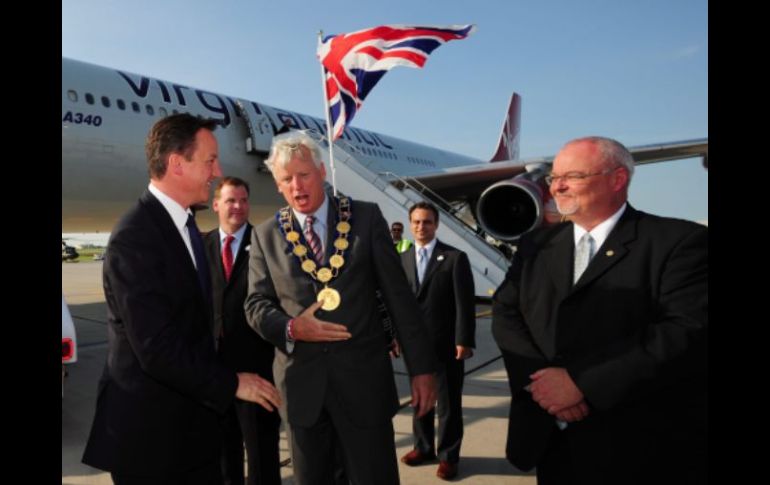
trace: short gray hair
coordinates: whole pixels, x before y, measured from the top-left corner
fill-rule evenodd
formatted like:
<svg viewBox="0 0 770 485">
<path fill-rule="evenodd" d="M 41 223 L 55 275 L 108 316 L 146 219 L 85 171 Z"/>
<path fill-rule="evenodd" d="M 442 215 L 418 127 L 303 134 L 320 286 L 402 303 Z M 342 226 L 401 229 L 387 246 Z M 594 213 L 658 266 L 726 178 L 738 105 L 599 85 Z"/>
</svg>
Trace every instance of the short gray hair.
<svg viewBox="0 0 770 485">
<path fill-rule="evenodd" d="M 274 137 L 272 143 L 269 156 L 264 162 L 268 168 L 272 173 L 276 162 L 283 168 L 294 158 L 298 158 L 314 162 L 315 166 L 320 168 L 322 164 L 321 155 L 321 151 L 317 143 L 308 135 L 302 131 L 292 131 Z"/>
<path fill-rule="evenodd" d="M 595 136 L 589 136 L 569 141 L 565 146 L 570 145 L 575 143 L 588 142 L 592 143 L 596 145 L 604 161 L 615 166 L 620 166 L 626 169 L 629 175 L 629 184 L 634 172 L 634 161 L 632 155 L 624 145 L 613 139 L 605 137 Z"/>
<path fill-rule="evenodd" d="M 623 144 L 616 140 L 602 136 L 587 136 L 568 141 L 564 148 L 575 143 L 580 143 L 587 142 L 595 144 L 598 149 L 603 161 L 609 164 L 625 168 L 628 173 L 628 182 L 631 183 L 631 178 L 634 174 L 634 158 L 628 150 Z"/>
</svg>

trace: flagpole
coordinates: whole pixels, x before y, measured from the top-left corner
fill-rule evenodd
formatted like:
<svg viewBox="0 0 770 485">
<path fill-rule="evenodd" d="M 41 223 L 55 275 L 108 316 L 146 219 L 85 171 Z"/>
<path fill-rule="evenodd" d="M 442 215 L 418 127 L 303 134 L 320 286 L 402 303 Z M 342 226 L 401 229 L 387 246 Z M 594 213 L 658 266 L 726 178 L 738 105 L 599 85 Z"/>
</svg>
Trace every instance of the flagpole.
<svg viewBox="0 0 770 485">
<path fill-rule="evenodd" d="M 330 108 L 327 89 L 325 67 L 320 62 L 321 68 L 322 84 L 323 88 L 325 112 L 325 116 L 327 128 L 327 138 L 328 142 L 330 166 L 332 178 L 333 194 L 336 198 L 337 195 L 333 149 L 332 129 L 330 115 Z M 318 36 L 318 46 L 320 47 L 322 43 L 323 31 L 319 29 Z"/>
</svg>

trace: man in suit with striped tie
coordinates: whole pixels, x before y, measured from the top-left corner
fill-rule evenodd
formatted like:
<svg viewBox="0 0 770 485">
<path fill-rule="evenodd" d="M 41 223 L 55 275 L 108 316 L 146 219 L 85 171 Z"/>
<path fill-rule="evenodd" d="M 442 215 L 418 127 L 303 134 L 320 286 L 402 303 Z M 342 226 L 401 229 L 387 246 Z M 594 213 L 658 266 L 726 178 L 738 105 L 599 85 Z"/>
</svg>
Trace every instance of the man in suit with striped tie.
<svg viewBox="0 0 770 485">
<path fill-rule="evenodd" d="M 396 328 L 411 379 L 413 405 L 422 416 L 435 405 L 435 357 L 416 302 L 399 263 L 385 220 L 376 204 L 342 197 L 329 197 L 323 190 L 325 171 L 318 145 L 306 134 L 296 131 L 275 137 L 267 163 L 288 206 L 255 228 L 251 238 L 249 289 L 245 305 L 249 322 L 263 337 L 277 347 L 273 373 L 286 404 L 280 410 L 290 429 L 295 483 L 301 485 L 332 483 L 334 443 L 339 444 L 347 477 L 353 484 L 392 485 L 399 482 L 392 421 L 399 404 L 376 295 L 379 291 Z"/>
</svg>

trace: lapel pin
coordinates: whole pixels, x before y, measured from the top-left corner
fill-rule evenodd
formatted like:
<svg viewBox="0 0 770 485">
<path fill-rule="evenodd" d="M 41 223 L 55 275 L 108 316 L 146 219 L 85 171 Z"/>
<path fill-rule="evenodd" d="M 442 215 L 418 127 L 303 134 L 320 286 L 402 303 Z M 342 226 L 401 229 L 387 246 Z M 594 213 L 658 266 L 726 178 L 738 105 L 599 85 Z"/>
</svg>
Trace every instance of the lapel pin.
<svg viewBox="0 0 770 485">
<path fill-rule="evenodd" d="M 606 254 L 606 256 L 610 257 L 614 255 L 614 251 L 612 250 L 607 250 L 605 254 Z"/>
<path fill-rule="evenodd" d="M 439 255 L 437 258 L 437 261 L 441 261 L 445 258 L 444 257 L 443 255 Z"/>
</svg>

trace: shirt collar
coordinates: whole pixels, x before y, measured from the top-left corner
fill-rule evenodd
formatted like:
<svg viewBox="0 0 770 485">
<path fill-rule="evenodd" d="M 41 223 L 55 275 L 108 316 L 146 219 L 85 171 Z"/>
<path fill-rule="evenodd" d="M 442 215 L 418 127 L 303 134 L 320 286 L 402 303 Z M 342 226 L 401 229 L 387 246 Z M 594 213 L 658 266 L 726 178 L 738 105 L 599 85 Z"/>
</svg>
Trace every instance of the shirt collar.
<svg viewBox="0 0 770 485">
<path fill-rule="evenodd" d="M 590 233 L 595 242 L 595 248 L 600 248 L 612 230 L 616 225 L 623 213 L 628 203 L 625 203 L 611 216 L 596 226 L 591 231 L 587 231 L 577 224 L 573 224 L 574 230 L 574 242 L 576 246 L 581 238 L 586 232 Z"/>
<path fill-rule="evenodd" d="M 180 232 L 185 228 L 189 215 L 193 213 L 188 209 L 183 208 L 180 204 L 164 193 L 157 187 L 150 182 L 148 189 L 158 200 L 170 215 L 174 224 Z"/>
<path fill-rule="evenodd" d="M 233 242 L 231 243 L 231 247 L 236 244 L 240 244 L 243 239 L 244 234 L 248 225 L 247 223 L 244 223 L 239 229 L 232 234 L 233 238 Z M 219 234 L 221 243 L 224 244 L 225 239 L 228 235 L 220 226 L 219 230 Z"/>
<path fill-rule="evenodd" d="M 432 253 L 435 247 L 437 242 L 437 238 L 435 238 L 423 247 L 427 248 L 426 249 L 426 255 L 429 260 L 432 255 Z M 418 243 L 415 240 L 414 246 L 415 244 L 415 252 L 416 258 L 419 254 L 419 250 L 424 246 L 422 246 Z"/>
</svg>

